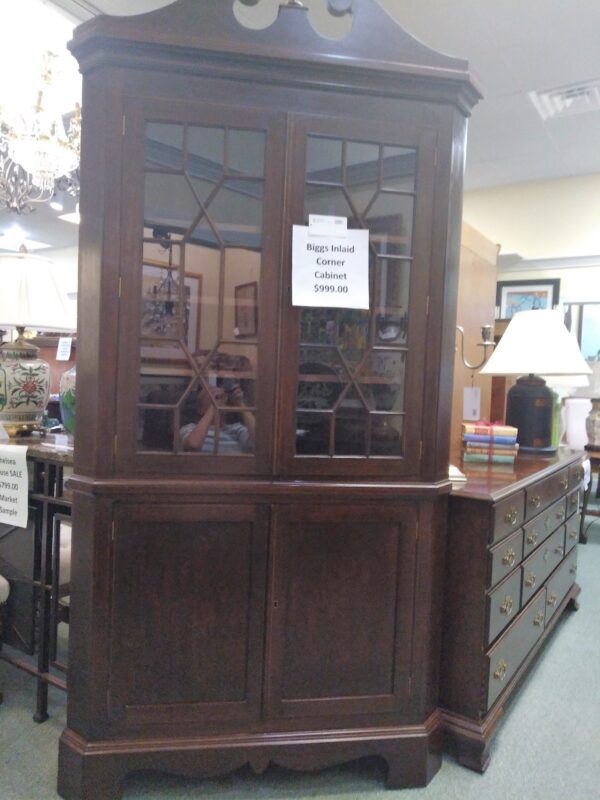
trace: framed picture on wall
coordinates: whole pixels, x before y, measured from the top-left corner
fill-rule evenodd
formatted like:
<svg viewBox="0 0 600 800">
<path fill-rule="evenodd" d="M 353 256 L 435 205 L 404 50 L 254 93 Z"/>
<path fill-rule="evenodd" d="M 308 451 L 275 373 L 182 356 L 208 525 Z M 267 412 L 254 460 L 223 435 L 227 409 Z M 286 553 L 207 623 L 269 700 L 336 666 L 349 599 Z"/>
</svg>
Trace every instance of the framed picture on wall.
<svg viewBox="0 0 600 800">
<path fill-rule="evenodd" d="M 560 293 L 560 279 L 545 279 L 541 280 L 498 281 L 497 285 L 496 300 L 496 319 L 511 319 L 515 313 L 526 310 L 543 309 L 552 309 L 558 305 Z"/>
<path fill-rule="evenodd" d="M 235 316 L 235 326 L 234 333 L 237 338 L 253 337 L 257 335 L 258 325 L 258 283 L 256 281 L 236 286 L 234 290 Z"/>
</svg>

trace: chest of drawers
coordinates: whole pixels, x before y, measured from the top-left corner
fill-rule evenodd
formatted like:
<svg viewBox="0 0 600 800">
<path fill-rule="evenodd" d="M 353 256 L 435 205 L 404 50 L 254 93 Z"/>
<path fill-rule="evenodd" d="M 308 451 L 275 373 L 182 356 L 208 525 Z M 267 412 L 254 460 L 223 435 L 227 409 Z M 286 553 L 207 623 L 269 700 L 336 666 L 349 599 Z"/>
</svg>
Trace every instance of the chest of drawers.
<svg viewBox="0 0 600 800">
<path fill-rule="evenodd" d="M 568 451 L 549 458 L 519 457 L 512 471 L 487 470 L 467 472 L 467 482 L 456 486 L 451 493 L 446 576 L 441 699 L 448 737 L 460 763 L 483 773 L 489 762 L 490 741 L 503 709 L 563 611 L 573 604 L 579 592 L 576 578 L 579 502 L 583 475 L 582 454 Z"/>
</svg>

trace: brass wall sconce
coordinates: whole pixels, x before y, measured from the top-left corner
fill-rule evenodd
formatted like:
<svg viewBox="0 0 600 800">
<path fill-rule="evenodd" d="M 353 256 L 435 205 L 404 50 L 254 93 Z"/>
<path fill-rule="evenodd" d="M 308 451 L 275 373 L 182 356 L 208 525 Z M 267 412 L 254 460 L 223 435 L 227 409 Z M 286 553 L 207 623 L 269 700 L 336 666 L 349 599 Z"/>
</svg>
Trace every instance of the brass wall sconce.
<svg viewBox="0 0 600 800">
<path fill-rule="evenodd" d="M 466 359 L 464 353 L 464 329 L 460 326 L 456 326 L 457 331 L 460 333 L 461 339 L 461 357 L 464 365 L 469 369 L 476 370 L 482 367 L 486 362 L 489 357 L 488 352 L 488 348 L 494 349 L 496 343 L 492 341 L 492 336 L 493 326 L 488 324 L 481 326 L 481 334 L 482 342 L 478 343 L 478 347 L 483 347 L 484 349 L 482 360 L 477 365 L 470 364 Z"/>
</svg>

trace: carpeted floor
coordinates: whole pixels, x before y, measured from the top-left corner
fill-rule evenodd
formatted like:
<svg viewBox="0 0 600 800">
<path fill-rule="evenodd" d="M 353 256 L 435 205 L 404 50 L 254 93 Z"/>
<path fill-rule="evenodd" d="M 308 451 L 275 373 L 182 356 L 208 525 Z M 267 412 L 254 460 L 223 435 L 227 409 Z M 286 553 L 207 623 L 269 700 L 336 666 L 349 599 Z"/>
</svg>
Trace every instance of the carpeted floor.
<svg viewBox="0 0 600 800">
<path fill-rule="evenodd" d="M 450 756 L 445 756 L 442 768 L 427 788 L 402 791 L 409 800 L 600 800 L 600 517 L 590 523 L 588 545 L 580 545 L 578 579 L 582 589 L 579 612 L 567 612 L 507 712 L 494 740 L 491 764 L 483 777 L 457 765 Z M 123 800 L 190 800 L 194 798 L 214 798 L 220 800 L 302 800 L 308 798 L 388 800 L 399 793 L 384 789 L 385 772 L 378 762 L 366 761 L 307 775 L 270 767 L 261 777 L 244 770 L 221 779 L 200 781 L 161 775 L 136 775 L 126 779 Z M 56 785 L 57 742 L 65 723 L 65 695 L 58 690 L 50 689 L 50 719 L 39 726 L 31 720 L 36 697 L 33 679 L 0 661 L 0 685 L 4 688 L 5 700 L 0 709 L 0 800 L 57 800 Z"/>
</svg>

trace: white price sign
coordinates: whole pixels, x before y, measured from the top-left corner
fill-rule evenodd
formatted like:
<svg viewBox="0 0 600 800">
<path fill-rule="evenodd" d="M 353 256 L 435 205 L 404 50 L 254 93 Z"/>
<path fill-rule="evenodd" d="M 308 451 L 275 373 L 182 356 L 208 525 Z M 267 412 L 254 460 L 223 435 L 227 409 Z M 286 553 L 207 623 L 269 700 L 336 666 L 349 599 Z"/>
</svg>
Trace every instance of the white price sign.
<svg viewBox="0 0 600 800">
<path fill-rule="evenodd" d="M 292 263 L 292 304 L 298 306 L 312 306 L 369 309 L 369 232 L 365 230 L 345 230 L 341 236 L 330 235 L 331 227 L 326 234 L 313 234 L 310 227 L 294 225 L 293 230 Z"/>
<path fill-rule="evenodd" d="M 0 523 L 21 527 L 26 527 L 28 518 L 28 475 L 26 459 L 27 451 L 27 446 L 0 444 Z"/>
</svg>

